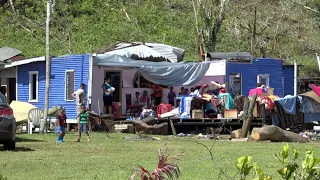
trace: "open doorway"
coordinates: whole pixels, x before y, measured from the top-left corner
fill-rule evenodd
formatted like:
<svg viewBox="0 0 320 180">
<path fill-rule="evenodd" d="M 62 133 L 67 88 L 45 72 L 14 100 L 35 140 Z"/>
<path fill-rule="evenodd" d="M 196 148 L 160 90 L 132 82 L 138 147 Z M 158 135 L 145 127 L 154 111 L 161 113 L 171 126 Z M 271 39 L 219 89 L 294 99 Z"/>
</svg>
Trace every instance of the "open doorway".
<svg viewBox="0 0 320 180">
<path fill-rule="evenodd" d="M 113 102 L 121 102 L 121 96 L 122 90 L 121 92 L 122 86 L 122 75 L 121 71 L 106 71 L 105 73 L 105 77 L 108 77 L 109 76 L 111 81 L 110 82 L 111 85 L 116 89 L 113 93 Z"/>
<path fill-rule="evenodd" d="M 9 104 L 14 100 L 16 100 L 16 78 L 7 78 L 7 97 Z"/>
<path fill-rule="evenodd" d="M 234 98 L 239 95 L 242 95 L 242 77 L 241 73 L 230 73 L 229 76 L 229 85 L 228 83 L 229 90 L 228 90 L 230 95 Z"/>
</svg>

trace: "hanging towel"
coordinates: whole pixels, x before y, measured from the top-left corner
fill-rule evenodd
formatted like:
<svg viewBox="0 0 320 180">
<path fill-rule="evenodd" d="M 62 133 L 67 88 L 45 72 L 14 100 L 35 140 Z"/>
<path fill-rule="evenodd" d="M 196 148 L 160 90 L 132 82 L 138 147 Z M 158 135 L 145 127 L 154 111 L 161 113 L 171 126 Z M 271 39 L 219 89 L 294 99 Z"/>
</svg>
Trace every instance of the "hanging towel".
<svg viewBox="0 0 320 180">
<path fill-rule="evenodd" d="M 223 104 L 226 109 L 233 109 L 234 105 L 234 101 L 232 97 L 229 93 L 220 93 L 222 94 L 218 94 L 220 95 L 218 96 L 220 100 L 221 100 Z"/>
</svg>

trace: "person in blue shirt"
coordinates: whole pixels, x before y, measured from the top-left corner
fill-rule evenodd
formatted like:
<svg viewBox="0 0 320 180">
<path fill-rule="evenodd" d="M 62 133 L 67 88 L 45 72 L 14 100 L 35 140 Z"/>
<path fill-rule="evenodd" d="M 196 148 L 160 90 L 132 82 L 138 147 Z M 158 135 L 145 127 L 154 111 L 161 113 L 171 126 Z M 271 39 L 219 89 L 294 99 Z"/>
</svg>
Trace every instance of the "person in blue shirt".
<svg viewBox="0 0 320 180">
<path fill-rule="evenodd" d="M 112 113 L 112 102 L 113 98 L 112 93 L 112 86 L 110 84 L 110 77 L 106 77 L 104 80 L 104 82 L 102 86 L 103 90 L 103 100 L 104 104 L 103 113 Z"/>
</svg>

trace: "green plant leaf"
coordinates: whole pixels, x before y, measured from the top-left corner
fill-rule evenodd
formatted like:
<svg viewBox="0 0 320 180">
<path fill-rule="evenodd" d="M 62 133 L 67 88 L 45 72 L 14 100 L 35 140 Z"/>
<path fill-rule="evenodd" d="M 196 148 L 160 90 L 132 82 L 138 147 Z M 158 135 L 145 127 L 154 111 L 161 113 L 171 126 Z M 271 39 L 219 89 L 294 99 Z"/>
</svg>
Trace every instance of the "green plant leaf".
<svg viewBox="0 0 320 180">
<path fill-rule="evenodd" d="M 244 165 L 246 164 L 247 160 L 247 156 L 240 156 L 242 157 L 238 158 L 237 163 L 236 165 L 239 171 L 243 171 Z"/>
<path fill-rule="evenodd" d="M 281 155 L 284 160 L 288 158 L 289 152 L 289 145 L 287 144 L 285 144 L 282 149 L 281 154 Z"/>
<path fill-rule="evenodd" d="M 298 158 L 299 154 L 300 153 L 296 150 L 298 149 L 294 149 L 293 152 L 294 160 L 296 160 Z"/>
</svg>

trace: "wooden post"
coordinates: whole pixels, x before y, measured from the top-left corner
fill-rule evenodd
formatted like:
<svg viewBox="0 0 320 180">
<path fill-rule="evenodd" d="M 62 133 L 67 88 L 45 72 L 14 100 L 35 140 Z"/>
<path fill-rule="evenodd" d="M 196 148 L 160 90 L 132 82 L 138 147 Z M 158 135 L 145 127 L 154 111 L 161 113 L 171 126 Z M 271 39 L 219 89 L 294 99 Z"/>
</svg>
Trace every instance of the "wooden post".
<svg viewBox="0 0 320 180">
<path fill-rule="evenodd" d="M 243 121 L 242 130 L 241 128 L 242 133 L 240 137 L 240 138 L 244 138 L 247 137 L 248 132 L 251 124 L 251 122 L 253 118 L 253 110 L 256 104 L 257 95 L 255 94 L 250 101 L 250 103 L 247 116 L 246 116 Z"/>
<path fill-rule="evenodd" d="M 169 120 L 172 131 L 173 135 L 176 136 L 177 135 L 176 132 L 174 125 L 171 118 L 169 116 Z"/>
<path fill-rule="evenodd" d="M 261 106 L 262 110 L 262 125 L 263 127 L 266 123 L 266 110 L 265 105 L 263 105 Z"/>
<path fill-rule="evenodd" d="M 47 8 L 46 27 L 46 82 L 45 99 L 44 118 L 44 123 L 42 123 L 41 128 L 41 132 L 47 132 L 46 124 L 48 115 L 49 102 L 49 98 L 50 80 L 50 74 L 51 76 L 50 69 L 50 45 L 49 41 L 50 37 L 50 29 L 49 31 L 50 24 L 51 8 L 51 0 L 47 0 Z"/>
</svg>

